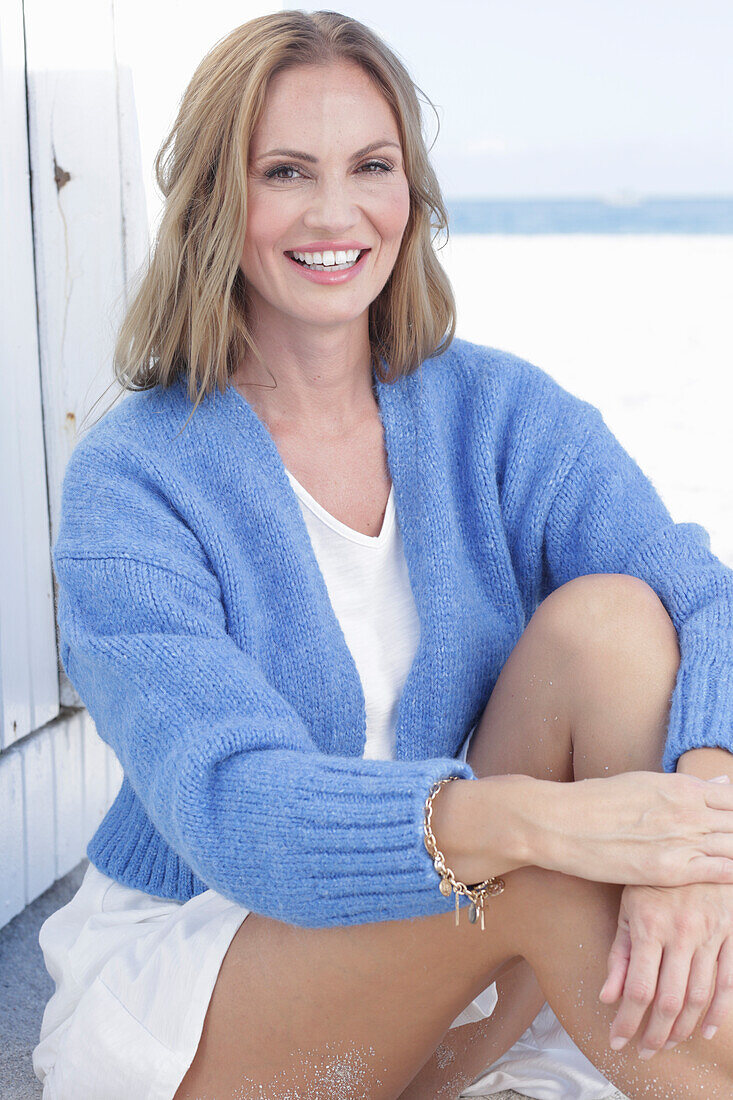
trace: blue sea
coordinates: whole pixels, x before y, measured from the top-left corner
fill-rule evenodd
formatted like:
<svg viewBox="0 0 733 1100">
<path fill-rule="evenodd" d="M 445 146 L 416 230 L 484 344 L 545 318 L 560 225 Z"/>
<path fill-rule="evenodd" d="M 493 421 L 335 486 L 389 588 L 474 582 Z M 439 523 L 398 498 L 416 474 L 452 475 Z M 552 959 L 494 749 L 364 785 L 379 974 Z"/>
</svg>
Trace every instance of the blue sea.
<svg viewBox="0 0 733 1100">
<path fill-rule="evenodd" d="M 727 197 L 642 198 L 598 199 L 594 198 L 520 199 L 464 199 L 446 200 L 449 214 L 449 232 L 456 234 L 733 234 L 733 196 Z"/>
</svg>

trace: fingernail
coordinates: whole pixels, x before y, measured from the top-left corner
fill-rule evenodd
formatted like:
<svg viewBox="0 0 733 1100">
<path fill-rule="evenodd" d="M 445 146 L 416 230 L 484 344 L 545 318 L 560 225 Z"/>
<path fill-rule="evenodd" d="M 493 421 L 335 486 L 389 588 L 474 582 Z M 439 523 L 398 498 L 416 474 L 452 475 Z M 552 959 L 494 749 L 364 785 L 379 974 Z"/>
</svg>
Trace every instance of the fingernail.
<svg viewBox="0 0 733 1100">
<path fill-rule="evenodd" d="M 628 1041 L 626 1038 L 619 1036 L 610 1040 L 610 1045 L 613 1050 L 619 1050 L 623 1048 Z"/>
<path fill-rule="evenodd" d="M 712 1039 L 718 1031 L 718 1027 L 716 1026 L 709 1025 L 703 1029 L 703 1037 L 706 1039 Z"/>
<path fill-rule="evenodd" d="M 718 783 L 727 783 L 731 781 L 728 775 L 722 775 L 709 780 L 707 782 Z"/>
<path fill-rule="evenodd" d="M 656 1052 L 655 1050 L 649 1049 L 644 1048 L 639 1051 L 639 1057 L 642 1059 L 647 1060 L 651 1058 Z"/>
<path fill-rule="evenodd" d="M 677 1046 L 677 1041 L 669 1040 L 664 1044 L 664 1049 L 671 1049 Z"/>
</svg>

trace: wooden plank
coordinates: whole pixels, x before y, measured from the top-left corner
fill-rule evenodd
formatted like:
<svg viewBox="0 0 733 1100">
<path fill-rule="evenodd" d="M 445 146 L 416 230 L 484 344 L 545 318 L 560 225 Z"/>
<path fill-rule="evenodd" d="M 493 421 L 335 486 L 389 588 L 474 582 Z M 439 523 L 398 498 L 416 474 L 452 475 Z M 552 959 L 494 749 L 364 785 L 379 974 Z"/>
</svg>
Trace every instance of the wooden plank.
<svg viewBox="0 0 733 1100">
<path fill-rule="evenodd" d="M 20 754 L 23 766 L 23 785 L 25 801 L 24 829 L 25 835 L 26 871 L 25 899 L 28 904 L 46 890 L 56 880 L 55 840 L 56 834 L 54 801 L 55 797 L 53 739 L 56 728 L 55 724 L 24 740 L 17 750 Z"/>
<path fill-rule="evenodd" d="M 0 750 L 54 718 L 59 710 L 58 681 L 39 364 L 26 112 L 22 4 L 5 5 L 0 56 L 0 131 L 3 135 L 3 170 L 0 174 L 0 254 L 13 260 L 0 265 L 0 382 L 3 398 L 0 404 L 0 511 L 3 535 L 0 547 Z"/>
<path fill-rule="evenodd" d="M 82 724 L 79 712 L 69 718 L 64 724 L 54 728 L 53 745 L 54 765 L 55 839 L 56 879 L 63 877 L 83 858 L 85 843 L 83 823 L 83 774 L 82 751 Z"/>
<path fill-rule="evenodd" d="M 50 6 L 42 0 L 26 0 L 27 68 L 40 357 L 52 540 L 58 531 L 61 485 L 68 458 L 81 435 L 109 406 L 120 389 L 113 380 L 112 350 L 124 303 L 123 229 L 114 38 L 111 5 L 82 0 Z M 80 700 L 63 676 L 61 703 L 79 706 Z"/>
<path fill-rule="evenodd" d="M 3 753 L 0 759 L 0 928 L 25 908 L 26 901 L 23 840 L 23 787 L 21 758 L 17 748 Z"/>
</svg>

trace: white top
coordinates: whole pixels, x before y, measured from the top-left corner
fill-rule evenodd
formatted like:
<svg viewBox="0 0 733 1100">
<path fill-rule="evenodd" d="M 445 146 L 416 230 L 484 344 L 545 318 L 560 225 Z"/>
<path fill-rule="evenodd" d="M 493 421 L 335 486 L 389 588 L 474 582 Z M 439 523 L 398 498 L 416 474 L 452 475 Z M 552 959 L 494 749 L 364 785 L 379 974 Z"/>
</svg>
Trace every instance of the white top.
<svg viewBox="0 0 733 1100">
<path fill-rule="evenodd" d="M 381 532 L 376 536 L 370 536 L 348 527 L 324 509 L 290 472 L 285 470 L 298 499 L 314 552 L 323 576 L 332 606 L 355 662 L 363 687 L 366 710 L 366 742 L 363 754 L 365 758 L 394 759 L 397 704 L 419 640 L 420 624 L 409 580 L 394 500 L 394 485 L 390 490 Z"/>
</svg>

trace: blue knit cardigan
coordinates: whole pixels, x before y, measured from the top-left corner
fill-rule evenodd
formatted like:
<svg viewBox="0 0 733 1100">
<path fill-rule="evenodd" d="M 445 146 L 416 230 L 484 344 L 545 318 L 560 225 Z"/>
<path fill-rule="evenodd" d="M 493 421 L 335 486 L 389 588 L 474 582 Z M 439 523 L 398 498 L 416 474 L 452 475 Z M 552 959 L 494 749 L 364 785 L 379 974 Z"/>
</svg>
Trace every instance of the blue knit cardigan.
<svg viewBox="0 0 733 1100">
<path fill-rule="evenodd" d="M 663 766 L 673 772 L 679 755 L 694 747 L 719 746 L 733 752 L 733 571 L 711 553 L 708 532 L 697 523 L 674 523 L 650 481 L 613 435 L 595 406 L 569 393 L 540 368 L 510 353 L 455 338 L 445 353 L 425 361 L 412 375 L 387 385 L 373 375 L 409 574 L 421 626 L 419 645 L 399 701 L 394 760 L 364 759 L 365 705 L 360 678 L 329 599 L 299 506 L 274 441 L 250 405 L 231 385 L 206 397 L 181 433 L 193 406 L 184 381 L 128 395 L 85 434 L 72 453 L 64 478 L 60 527 L 53 550 L 62 664 L 125 773 L 121 789 L 86 849 L 89 860 L 110 877 L 151 894 L 182 901 L 210 888 L 258 913 L 309 928 L 432 915 L 450 909 L 423 843 L 423 805 L 432 782 L 450 774 L 475 780 L 471 766 L 455 758 L 471 725 L 479 719 L 503 666 L 539 602 L 564 582 L 583 573 L 627 573 L 643 579 L 658 593 L 679 634 L 681 662 L 673 694 Z"/>
</svg>

